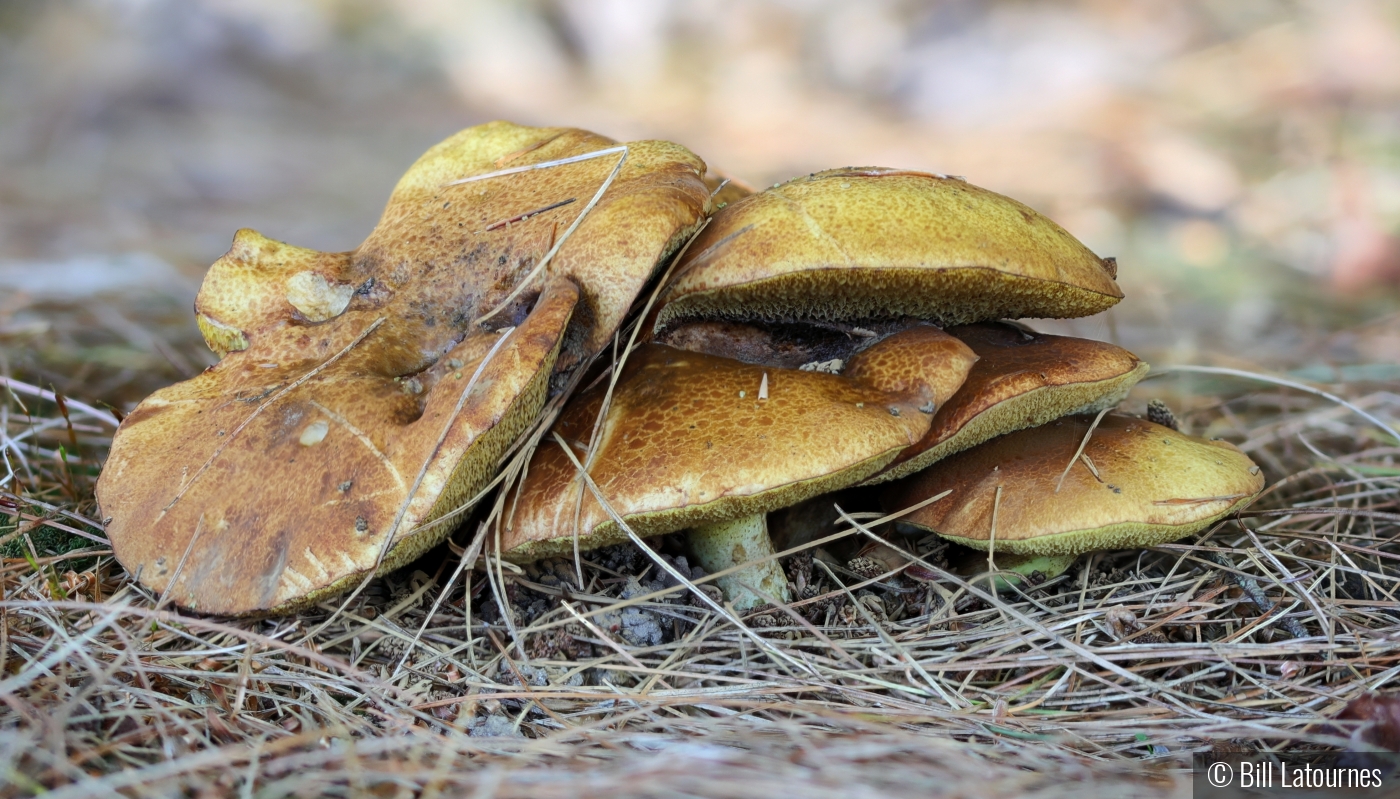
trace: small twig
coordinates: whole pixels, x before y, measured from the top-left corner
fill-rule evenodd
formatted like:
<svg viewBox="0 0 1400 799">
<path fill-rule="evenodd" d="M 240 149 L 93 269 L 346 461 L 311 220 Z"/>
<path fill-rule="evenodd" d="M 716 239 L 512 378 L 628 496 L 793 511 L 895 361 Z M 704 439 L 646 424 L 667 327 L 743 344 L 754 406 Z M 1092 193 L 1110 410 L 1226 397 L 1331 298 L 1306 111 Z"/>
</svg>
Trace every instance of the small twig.
<svg viewBox="0 0 1400 799">
<path fill-rule="evenodd" d="M 538 215 L 576 202 L 577 198 L 569 198 L 554 203 L 504 219 L 500 220 L 485 227 L 482 232 L 490 232 L 515 223 L 527 220 Z"/>
</svg>

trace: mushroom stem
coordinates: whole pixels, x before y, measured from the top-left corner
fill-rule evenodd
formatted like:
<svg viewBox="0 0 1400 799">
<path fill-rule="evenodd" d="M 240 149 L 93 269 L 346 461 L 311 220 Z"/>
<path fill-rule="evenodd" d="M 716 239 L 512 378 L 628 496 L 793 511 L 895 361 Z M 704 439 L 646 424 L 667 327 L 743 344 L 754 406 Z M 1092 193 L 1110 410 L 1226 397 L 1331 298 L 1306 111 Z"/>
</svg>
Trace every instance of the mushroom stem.
<svg viewBox="0 0 1400 799">
<path fill-rule="evenodd" d="M 730 520 L 691 527 L 689 536 L 690 548 L 701 565 L 709 574 L 747 563 L 745 567 L 716 581 L 726 597 L 738 611 L 743 612 L 765 603 L 771 597 L 787 603 L 791 597 L 783 570 L 775 559 L 757 563 L 751 562 L 771 555 L 775 552 L 768 532 L 765 514 L 761 513 Z M 745 585 L 750 586 L 765 597 L 748 590 Z"/>
<path fill-rule="evenodd" d="M 1028 579 L 1038 572 L 1044 581 L 1059 576 L 1069 569 L 1077 559 L 1079 555 L 1022 555 L 1007 553 L 996 555 L 994 563 L 999 572 L 1016 574 Z M 1017 582 L 1016 578 L 1004 574 L 993 578 L 993 589 L 1000 591 L 1009 589 L 1011 584 Z"/>
<path fill-rule="evenodd" d="M 1036 555 L 997 551 L 994 556 L 995 576 L 990 576 L 990 588 L 999 592 L 1008 590 L 1015 584 L 1028 587 L 1059 576 L 1068 570 L 1079 558 L 1079 554 L 1049 555 Z M 989 580 L 989 573 L 986 552 L 979 549 L 963 549 L 955 546 L 950 568 L 952 572 L 971 582 Z M 1038 573 L 1040 579 L 1032 579 Z"/>
</svg>

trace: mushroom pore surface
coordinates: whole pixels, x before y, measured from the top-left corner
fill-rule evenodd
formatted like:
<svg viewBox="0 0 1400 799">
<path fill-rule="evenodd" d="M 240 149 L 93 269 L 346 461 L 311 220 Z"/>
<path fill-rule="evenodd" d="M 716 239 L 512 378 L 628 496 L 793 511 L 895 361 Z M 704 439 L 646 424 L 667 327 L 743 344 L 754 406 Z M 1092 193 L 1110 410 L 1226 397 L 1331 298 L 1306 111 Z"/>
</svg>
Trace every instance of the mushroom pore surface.
<svg viewBox="0 0 1400 799">
<path fill-rule="evenodd" d="M 846 320 L 904 316 L 958 324 L 1004 318 L 1085 316 L 1103 311 L 1121 299 L 1113 262 L 1098 258 L 1059 226 L 1021 203 L 954 178 L 883 168 L 854 168 L 815 173 L 744 198 L 717 212 L 689 249 L 662 297 L 656 326 L 660 330 L 688 318 L 724 318 L 740 320 Z"/>
</svg>

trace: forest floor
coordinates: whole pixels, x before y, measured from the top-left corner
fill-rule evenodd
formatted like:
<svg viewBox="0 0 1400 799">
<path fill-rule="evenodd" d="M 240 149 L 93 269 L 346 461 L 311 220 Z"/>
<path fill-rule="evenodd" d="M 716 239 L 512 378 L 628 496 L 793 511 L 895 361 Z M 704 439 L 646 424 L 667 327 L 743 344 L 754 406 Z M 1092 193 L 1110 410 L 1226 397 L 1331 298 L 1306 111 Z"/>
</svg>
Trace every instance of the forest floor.
<svg viewBox="0 0 1400 799">
<path fill-rule="evenodd" d="M 1173 545 L 1087 557 L 1065 575 L 1010 594 L 946 574 L 950 553 L 934 540 L 898 539 L 928 563 L 919 572 L 858 576 L 843 567 L 870 537 L 893 533 L 856 504 L 836 538 L 785 560 L 789 573 L 822 589 L 810 602 L 740 620 L 712 612 L 630 544 L 522 569 L 462 567 L 474 523 L 405 569 L 376 578 L 347 608 L 332 600 L 288 618 L 229 620 L 182 612 L 143 591 L 113 558 L 91 493 L 119 412 L 198 356 L 198 344 L 156 307 L 118 322 L 92 305 L 47 305 L 8 316 L 0 421 L 7 477 L 0 499 L 0 766 L 14 792 L 68 796 L 122 790 L 131 795 L 465 794 L 470 789 L 510 796 L 737 796 L 947 793 L 986 796 L 1185 796 L 1192 753 L 1345 747 L 1349 728 L 1331 721 L 1350 700 L 1391 684 L 1400 669 L 1400 441 L 1400 392 L 1380 364 L 1339 365 L 1333 374 L 1167 372 L 1144 382 L 1124 406 L 1129 412 L 1158 397 L 1177 409 L 1185 430 L 1234 441 L 1265 469 L 1269 488 L 1249 509 L 1200 535 Z M 652 542 L 671 565 L 685 568 L 683 542 L 670 536 Z M 1394 335 L 1392 320 L 1346 332 L 1352 338 Z M 162 352 L 160 369 L 136 356 Z"/>
</svg>

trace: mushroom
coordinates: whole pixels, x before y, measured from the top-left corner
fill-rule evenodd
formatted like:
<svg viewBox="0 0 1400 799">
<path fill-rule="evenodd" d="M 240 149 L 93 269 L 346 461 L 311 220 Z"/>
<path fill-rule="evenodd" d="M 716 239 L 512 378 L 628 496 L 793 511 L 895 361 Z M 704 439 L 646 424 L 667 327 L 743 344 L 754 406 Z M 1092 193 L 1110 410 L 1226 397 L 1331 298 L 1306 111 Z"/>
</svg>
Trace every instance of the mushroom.
<svg viewBox="0 0 1400 799">
<path fill-rule="evenodd" d="M 428 151 L 399 182 L 378 225 L 358 250 L 321 254 L 242 231 L 207 276 L 196 303 L 200 327 L 221 361 L 201 375 L 148 396 L 122 423 L 96 491 L 117 558 L 145 585 L 187 608 L 230 615 L 287 612 L 343 590 L 380 568 L 399 566 L 446 537 L 452 512 L 473 501 L 493 479 L 502 457 L 539 414 L 554 372 L 584 361 L 609 341 L 645 280 L 692 234 L 709 204 L 703 162 L 679 145 L 640 141 L 623 146 L 584 130 L 527 128 L 499 122 L 464 130 Z"/>
<path fill-rule="evenodd" d="M 1066 555 L 1033 555 L 1002 552 L 996 555 L 995 565 L 997 574 L 990 579 L 993 590 L 1002 590 L 1027 579 L 1038 582 L 1060 575 L 1072 565 L 1078 556 Z M 892 572 L 899 572 L 918 581 L 936 580 L 936 574 L 918 566 L 910 567 L 911 561 L 903 553 L 885 543 L 873 540 L 865 544 L 854 559 L 848 562 L 847 568 L 854 570 L 858 564 L 868 564 L 869 574 L 857 572 L 863 577 L 873 577 Z M 986 554 L 966 547 L 950 547 L 944 552 L 949 572 L 972 579 L 987 572 L 988 558 Z"/>
<path fill-rule="evenodd" d="M 1121 299 L 1114 260 L 1098 258 L 1063 229 L 1025 205 L 955 178 L 904 170 L 871 167 L 822 171 L 740 199 L 719 211 L 691 245 L 661 299 L 658 331 L 692 318 L 751 320 L 847 320 L 911 317 L 952 325 L 1005 318 L 1086 316 L 1107 309 Z"/>
<path fill-rule="evenodd" d="M 649 323 L 657 341 L 752 362 L 841 372 L 844 359 L 832 356 L 839 348 L 815 333 L 820 329 L 846 336 L 875 336 L 907 317 L 953 324 L 1016 316 L 1077 316 L 1099 312 L 1120 300 L 1113 259 L 1100 259 L 1052 222 L 1019 203 L 947 176 L 879 168 L 824 171 L 739 199 L 719 211 L 686 252 Z M 1004 402 L 997 379 L 1013 384 L 1021 400 L 984 414 L 984 406 L 959 421 L 969 434 L 938 449 L 956 430 L 925 438 L 919 449 L 934 449 L 919 465 L 1008 429 L 1043 422 L 1059 414 L 1116 403 L 1144 369 L 1130 353 L 1084 341 L 1075 353 L 1093 352 L 1074 368 L 1037 364 L 1037 372 L 1054 372 L 1040 384 L 1059 384 L 1049 393 L 999 372 L 971 396 Z M 756 535 L 760 523 L 751 519 L 735 535 Z M 1038 349 L 1048 359 L 1060 354 L 1050 345 Z M 942 396 L 924 410 L 944 408 Z M 766 323 L 756 329 L 745 320 Z M 989 424 L 1006 426 L 990 433 Z"/>
<path fill-rule="evenodd" d="M 886 509 L 905 508 L 948 490 L 951 494 L 903 517 L 901 522 L 975 549 L 1024 556 L 1077 556 L 1089 551 L 1151 546 L 1183 538 L 1246 506 L 1265 486 L 1259 467 L 1230 443 L 1196 438 L 1144 420 L 1120 415 L 1107 415 L 1093 428 L 1093 417 L 1075 416 L 1005 435 L 945 459 L 915 475 L 890 485 L 882 498 Z"/>
<path fill-rule="evenodd" d="M 549 438 L 536 450 L 519 491 L 511 493 L 500 549 L 503 558 L 521 562 L 567 553 L 619 543 L 628 536 L 588 489 L 575 462 L 583 466 L 612 510 L 640 537 L 691 528 L 691 545 L 704 568 L 713 573 L 773 554 L 763 517 L 766 512 L 864 480 L 925 434 L 937 398 L 949 396 L 964 379 L 975 357 L 964 345 L 931 325 L 917 324 L 891 334 L 849 357 L 842 374 L 767 366 L 656 344 L 642 345 L 630 355 L 617 382 L 595 441 L 592 432 L 608 391 L 605 381 L 569 401 Z M 720 587 L 739 610 L 751 608 L 771 598 L 787 601 L 789 594 L 780 568 L 770 559 L 721 578 Z"/>
<path fill-rule="evenodd" d="M 946 331 L 968 345 L 980 357 L 962 388 L 936 413 L 928 436 L 899 455 L 886 470 L 871 479 L 871 483 L 886 482 L 918 472 L 941 459 L 1008 432 L 1044 424 L 1062 416 L 1097 412 L 1117 405 L 1150 368 L 1129 351 L 1104 342 L 1036 333 L 1025 326 L 1002 322 L 953 327 Z"/>
<path fill-rule="evenodd" d="M 994 565 L 996 571 L 990 575 L 990 588 L 995 591 L 1009 590 L 1014 585 L 1030 583 L 1036 585 L 1063 574 L 1077 561 L 1078 555 L 1070 554 L 1038 555 L 998 552 L 990 564 L 987 553 L 963 547 L 950 548 L 948 570 L 966 579 L 976 579 L 989 573 L 990 566 Z"/>
<path fill-rule="evenodd" d="M 195 303 L 198 319 L 212 349 L 222 356 L 258 333 L 331 320 L 344 311 L 384 307 L 392 298 L 403 304 L 405 332 L 418 349 L 442 348 L 438 341 L 459 340 L 463 330 L 480 321 L 496 327 L 519 323 L 545 282 L 536 267 L 558 245 L 548 263 L 547 276 L 572 280 L 582 291 L 563 360 L 569 366 L 606 346 L 654 269 L 692 237 L 710 206 L 704 163 L 682 146 L 663 141 L 618 142 L 580 129 L 534 128 L 496 121 L 464 130 L 429 149 L 400 179 L 377 226 L 359 248 L 349 253 L 322 253 L 272 241 L 249 229 L 239 232 L 230 251 L 210 268 Z"/>
</svg>

